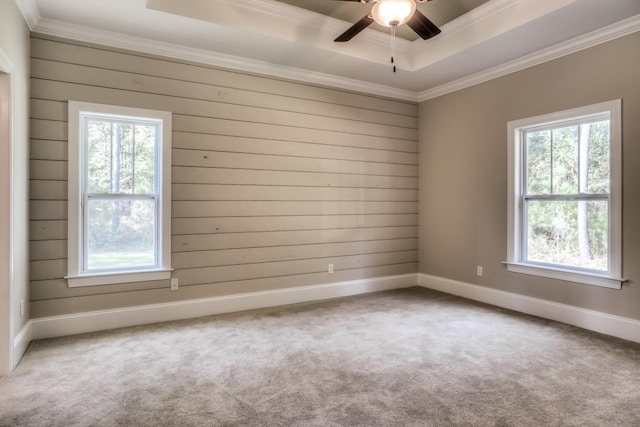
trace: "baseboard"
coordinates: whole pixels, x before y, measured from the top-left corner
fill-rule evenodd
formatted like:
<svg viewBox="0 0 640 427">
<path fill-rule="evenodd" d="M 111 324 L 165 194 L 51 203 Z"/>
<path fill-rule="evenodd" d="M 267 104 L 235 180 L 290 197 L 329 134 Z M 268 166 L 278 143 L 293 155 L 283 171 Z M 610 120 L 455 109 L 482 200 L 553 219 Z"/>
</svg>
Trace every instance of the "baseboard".
<svg viewBox="0 0 640 427">
<path fill-rule="evenodd" d="M 422 274 L 418 274 L 418 282 L 420 286 L 509 309 L 580 327 L 586 329 L 605 334 L 640 343 L 640 321 L 596 311 L 522 295 L 444 278 Z"/>
<path fill-rule="evenodd" d="M 401 275 L 324 284 L 252 293 L 123 308 L 33 319 L 28 322 L 14 339 L 14 366 L 21 359 L 31 340 L 49 338 L 138 325 L 185 319 L 232 312 L 355 295 L 414 286 L 418 284 L 423 287 L 572 325 L 605 334 L 640 343 L 640 321 L 582 308 L 444 278 L 422 274 Z"/>
<path fill-rule="evenodd" d="M 13 347 L 13 351 L 12 370 L 16 367 L 22 358 L 28 347 L 33 338 L 33 324 L 30 319 L 24 326 L 18 334 L 14 338 Z"/>
<path fill-rule="evenodd" d="M 31 339 L 39 339 L 78 334 L 138 325 L 185 319 L 232 312 L 341 297 L 414 286 L 418 283 L 416 274 L 403 275 L 348 281 L 243 294 L 132 307 L 31 319 Z"/>
</svg>

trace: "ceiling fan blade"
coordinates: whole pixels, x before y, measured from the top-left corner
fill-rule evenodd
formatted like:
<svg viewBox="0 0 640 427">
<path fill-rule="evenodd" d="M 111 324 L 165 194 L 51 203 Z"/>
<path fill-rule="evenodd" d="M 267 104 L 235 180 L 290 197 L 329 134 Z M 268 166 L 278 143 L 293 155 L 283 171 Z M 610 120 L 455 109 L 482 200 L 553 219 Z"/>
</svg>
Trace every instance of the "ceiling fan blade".
<svg viewBox="0 0 640 427">
<path fill-rule="evenodd" d="M 406 24 L 423 39 L 428 39 L 435 36 L 442 31 L 424 15 L 420 11 L 416 10 L 413 16 L 409 20 Z"/>
<path fill-rule="evenodd" d="M 368 16 L 365 16 L 353 25 L 342 34 L 333 41 L 336 42 L 345 42 L 350 40 L 360 32 L 370 25 L 374 20 Z"/>
</svg>

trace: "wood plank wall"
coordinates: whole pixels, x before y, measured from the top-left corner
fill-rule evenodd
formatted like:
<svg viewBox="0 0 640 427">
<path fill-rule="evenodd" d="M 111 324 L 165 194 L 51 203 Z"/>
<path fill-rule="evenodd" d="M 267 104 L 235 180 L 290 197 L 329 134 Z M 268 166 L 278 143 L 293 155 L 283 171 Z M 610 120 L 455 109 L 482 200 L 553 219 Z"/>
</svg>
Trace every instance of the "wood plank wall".
<svg viewBox="0 0 640 427">
<path fill-rule="evenodd" d="M 418 224 L 418 106 L 414 104 L 230 71 L 34 34 L 31 47 L 31 192 L 30 235 L 31 313 L 34 318 L 80 312 L 417 272 Z M 75 288 L 66 287 L 67 252 L 67 100 L 91 102 L 170 111 L 173 115 L 172 184 L 172 262 L 181 290 L 170 292 L 168 280 Z M 335 274 L 326 273 L 329 262 L 335 265 Z"/>
</svg>

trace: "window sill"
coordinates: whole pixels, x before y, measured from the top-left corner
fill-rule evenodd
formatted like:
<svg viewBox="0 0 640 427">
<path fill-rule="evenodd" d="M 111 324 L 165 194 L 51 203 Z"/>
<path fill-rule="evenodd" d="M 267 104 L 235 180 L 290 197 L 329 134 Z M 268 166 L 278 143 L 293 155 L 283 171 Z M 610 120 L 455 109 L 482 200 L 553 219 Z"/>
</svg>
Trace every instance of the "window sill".
<svg viewBox="0 0 640 427">
<path fill-rule="evenodd" d="M 590 273 L 536 265 L 510 262 L 503 262 L 507 267 L 508 271 L 513 272 L 544 277 L 561 280 L 614 289 L 621 289 L 623 283 L 626 279 L 612 277 Z"/>
<path fill-rule="evenodd" d="M 146 281 L 161 280 L 170 279 L 173 269 L 160 269 L 156 270 L 149 270 L 124 272 L 106 273 L 79 275 L 70 275 L 65 277 L 70 288 L 75 287 L 127 283 Z"/>
</svg>

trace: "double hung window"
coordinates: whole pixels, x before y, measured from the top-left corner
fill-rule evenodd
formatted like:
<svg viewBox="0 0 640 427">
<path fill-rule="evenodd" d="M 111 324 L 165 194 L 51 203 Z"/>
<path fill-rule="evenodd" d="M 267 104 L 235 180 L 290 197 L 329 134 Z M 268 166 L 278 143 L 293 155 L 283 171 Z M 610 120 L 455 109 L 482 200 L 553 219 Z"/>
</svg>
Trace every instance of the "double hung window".
<svg viewBox="0 0 640 427">
<path fill-rule="evenodd" d="M 620 288 L 621 262 L 620 246 L 621 234 L 621 182 L 620 100 L 517 121 L 509 123 L 509 216 L 508 269 L 513 271 L 615 288 Z"/>
<path fill-rule="evenodd" d="M 164 279 L 170 277 L 170 179 L 171 113 L 164 112 L 69 101 L 69 239 L 68 280 L 69 286 L 76 286 Z"/>
</svg>

